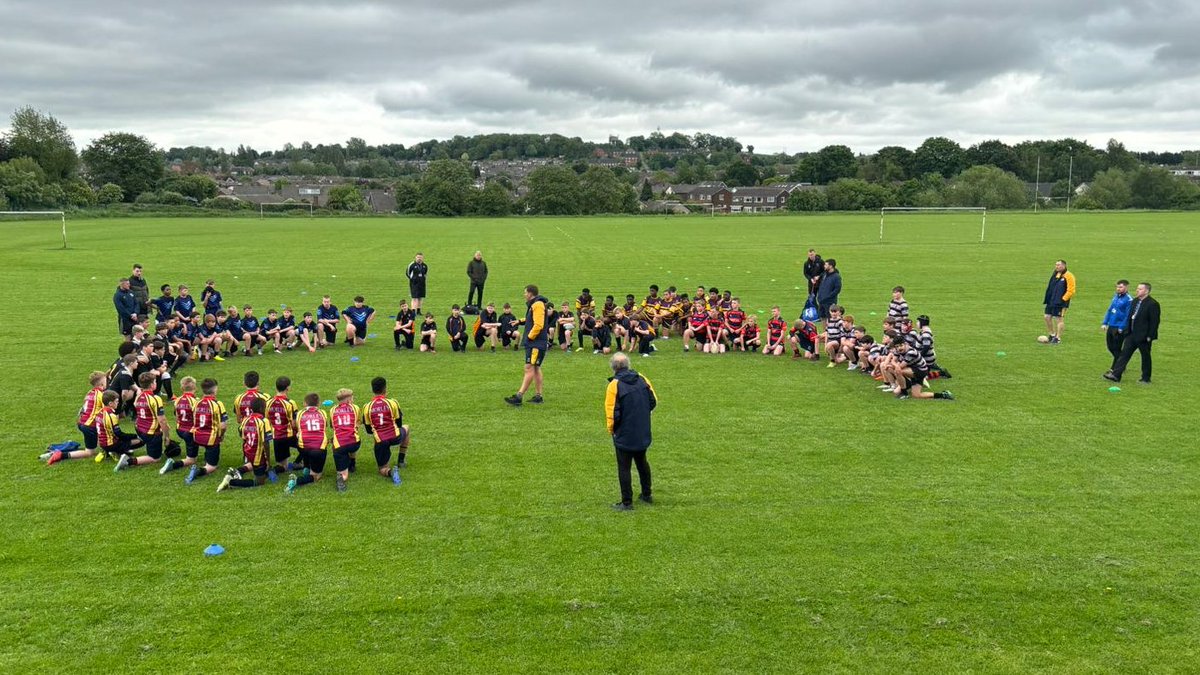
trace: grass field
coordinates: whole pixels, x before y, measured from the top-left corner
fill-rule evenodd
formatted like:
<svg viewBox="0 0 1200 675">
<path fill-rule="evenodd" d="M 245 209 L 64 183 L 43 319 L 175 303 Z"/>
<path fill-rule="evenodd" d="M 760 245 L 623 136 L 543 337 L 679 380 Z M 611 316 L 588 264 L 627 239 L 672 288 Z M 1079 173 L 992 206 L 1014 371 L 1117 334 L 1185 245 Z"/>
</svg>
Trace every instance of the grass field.
<svg viewBox="0 0 1200 675">
<path fill-rule="evenodd" d="M 1200 656 L 1200 498 L 1196 444 L 1200 367 L 1184 348 L 1184 325 L 1200 314 L 1195 214 L 992 214 L 981 245 L 976 217 L 906 216 L 889 220 L 888 243 L 877 243 L 878 219 L 865 216 L 497 220 L 130 220 L 70 222 L 71 249 L 63 251 L 56 223 L 1 223 L 2 358 L 0 448 L 0 671 L 602 671 L 621 672 L 968 671 L 1193 671 Z M 295 395 L 350 386 L 362 402 L 374 375 L 387 375 L 415 439 L 401 488 L 373 475 L 369 450 L 346 495 L 336 493 L 331 479 L 286 497 L 281 485 L 219 494 L 213 477 L 191 486 L 144 468 L 116 474 L 87 460 L 45 467 L 34 458 L 46 444 L 77 436 L 73 419 L 92 369 L 109 365 L 115 353 L 112 289 L 135 261 L 144 264 L 151 287 L 216 278 L 227 302 L 312 307 L 326 291 L 342 306 L 358 292 L 380 311 L 376 338 L 350 358 L 346 348 L 188 366 L 190 374 L 218 377 L 230 403 L 247 368 L 293 378 Z M 611 447 L 601 419 L 607 361 L 589 353 L 548 355 L 546 405 L 511 409 L 500 400 L 520 383 L 519 354 L 393 353 L 388 320 L 407 288 L 402 270 L 418 249 L 431 265 L 429 302 L 443 324 L 449 304 L 466 300 L 466 260 L 479 247 L 490 264 L 489 300 L 519 302 L 522 285 L 536 282 L 555 303 L 580 292 L 644 295 L 648 284 L 731 288 L 753 312 L 780 303 L 790 319 L 802 308 L 800 265 L 809 246 L 838 259 L 844 278 L 843 305 L 872 328 L 883 318 L 892 285 L 904 284 L 914 313 L 933 316 L 940 362 L 954 373 L 955 401 L 894 401 L 857 374 L 763 356 L 682 354 L 675 339 L 636 364 L 660 393 L 652 451 L 657 504 L 625 515 L 608 508 L 618 498 Z M 1164 313 L 1154 384 L 1109 394 L 1101 319 L 1118 277 L 1152 281 Z M 1062 345 L 1039 345 L 1042 289 L 1057 257 L 1065 257 L 1080 281 Z M 226 546 L 224 557 L 204 558 L 209 543 Z M 240 455 L 227 443 L 225 465 Z"/>
</svg>

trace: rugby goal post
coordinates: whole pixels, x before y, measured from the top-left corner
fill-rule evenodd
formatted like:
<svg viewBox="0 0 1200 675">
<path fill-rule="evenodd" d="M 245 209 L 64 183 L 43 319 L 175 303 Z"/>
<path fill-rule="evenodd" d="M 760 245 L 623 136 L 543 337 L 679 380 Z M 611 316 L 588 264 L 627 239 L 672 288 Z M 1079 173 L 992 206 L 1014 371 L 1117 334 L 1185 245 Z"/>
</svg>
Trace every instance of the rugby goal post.
<svg viewBox="0 0 1200 675">
<path fill-rule="evenodd" d="M 61 229 L 63 245 L 63 249 L 67 249 L 67 231 L 64 211 L 0 211 L 0 216 L 22 216 L 26 217 L 39 216 L 59 216 L 56 219 L 61 221 Z M 37 218 L 26 218 L 32 220 Z"/>
<path fill-rule="evenodd" d="M 883 207 L 880 211 L 880 222 L 879 239 L 881 243 L 884 239 L 884 226 L 886 213 L 918 213 L 922 212 L 935 213 L 976 212 L 980 214 L 981 219 L 980 242 L 985 241 L 986 231 L 986 207 Z"/>
<path fill-rule="evenodd" d="M 266 206 L 281 207 L 290 207 L 292 211 L 297 207 L 308 207 L 310 217 L 314 217 L 314 206 L 311 202 L 295 201 L 289 202 L 272 202 L 260 203 L 260 219 L 265 218 Z M 277 212 L 282 212 L 288 209 L 279 208 L 271 210 Z"/>
</svg>

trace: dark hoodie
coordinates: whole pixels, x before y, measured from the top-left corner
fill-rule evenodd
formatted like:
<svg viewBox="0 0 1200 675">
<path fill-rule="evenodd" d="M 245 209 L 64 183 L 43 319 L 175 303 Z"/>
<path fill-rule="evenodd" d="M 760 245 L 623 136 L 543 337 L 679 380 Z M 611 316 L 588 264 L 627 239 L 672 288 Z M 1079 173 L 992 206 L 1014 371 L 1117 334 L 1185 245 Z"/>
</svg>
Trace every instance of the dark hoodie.
<svg viewBox="0 0 1200 675">
<path fill-rule="evenodd" d="M 616 448 L 625 451 L 646 451 L 652 443 L 651 431 L 651 413 L 657 405 L 656 395 L 650 382 L 634 370 L 628 369 L 619 372 L 609 380 L 605 400 L 605 410 L 608 428 Z"/>
</svg>

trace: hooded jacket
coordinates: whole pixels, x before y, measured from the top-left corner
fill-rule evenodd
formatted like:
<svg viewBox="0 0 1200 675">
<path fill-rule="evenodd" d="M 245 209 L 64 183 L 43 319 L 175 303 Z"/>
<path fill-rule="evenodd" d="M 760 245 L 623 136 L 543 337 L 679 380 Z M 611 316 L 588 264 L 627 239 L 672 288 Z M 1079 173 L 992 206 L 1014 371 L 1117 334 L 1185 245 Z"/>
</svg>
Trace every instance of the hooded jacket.
<svg viewBox="0 0 1200 675">
<path fill-rule="evenodd" d="M 626 369 L 610 378 L 605 397 L 605 411 L 608 430 L 612 436 L 614 445 L 617 449 L 627 451 L 646 451 L 652 443 L 651 429 L 651 413 L 657 405 L 657 399 L 653 388 L 649 381 L 634 370 Z"/>
</svg>

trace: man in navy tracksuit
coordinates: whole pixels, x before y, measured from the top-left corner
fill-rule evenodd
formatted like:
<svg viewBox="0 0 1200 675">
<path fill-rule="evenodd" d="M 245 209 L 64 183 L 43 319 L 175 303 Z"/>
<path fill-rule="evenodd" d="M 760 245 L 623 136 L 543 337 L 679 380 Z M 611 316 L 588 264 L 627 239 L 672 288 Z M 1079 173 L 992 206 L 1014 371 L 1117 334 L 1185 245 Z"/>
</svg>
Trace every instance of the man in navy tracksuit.
<svg viewBox="0 0 1200 675">
<path fill-rule="evenodd" d="M 117 314 L 119 331 L 127 342 L 131 339 L 133 326 L 140 320 L 141 306 L 131 288 L 129 278 L 122 278 L 113 297 L 114 306 Z"/>
<path fill-rule="evenodd" d="M 1106 347 L 1115 360 L 1119 357 L 1128 328 L 1129 316 L 1132 301 L 1128 293 L 1128 280 L 1122 279 L 1117 282 L 1115 294 L 1105 315 L 1102 326 L 1106 331 Z"/>
<path fill-rule="evenodd" d="M 605 412 L 608 430 L 612 437 L 616 455 L 621 496 L 621 502 L 614 504 L 613 508 L 622 511 L 632 510 L 631 464 L 636 464 L 641 488 L 640 499 L 646 503 L 653 503 L 651 488 L 651 470 L 646 458 L 646 453 L 652 442 L 651 427 L 651 412 L 655 409 L 657 402 L 655 391 L 646 378 L 630 368 L 628 356 L 623 353 L 616 353 L 609 362 L 615 375 L 609 380 L 605 398 Z"/>
</svg>

